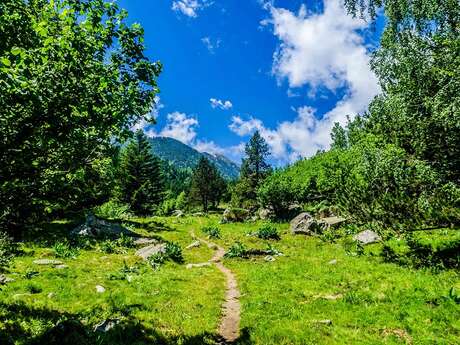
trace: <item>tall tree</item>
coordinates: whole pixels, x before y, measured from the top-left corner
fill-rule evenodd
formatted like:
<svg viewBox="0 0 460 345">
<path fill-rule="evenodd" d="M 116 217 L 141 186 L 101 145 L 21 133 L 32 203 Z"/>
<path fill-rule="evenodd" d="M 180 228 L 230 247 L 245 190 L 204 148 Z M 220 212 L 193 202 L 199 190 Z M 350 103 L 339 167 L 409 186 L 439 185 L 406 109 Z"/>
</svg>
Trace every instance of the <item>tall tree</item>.
<svg viewBox="0 0 460 345">
<path fill-rule="evenodd" d="M 207 212 L 210 205 L 216 207 L 225 190 L 226 185 L 224 180 L 215 166 L 205 157 L 201 157 L 193 172 L 191 189 L 190 194 L 192 200 L 199 201 L 203 208 L 203 212 Z"/>
<path fill-rule="evenodd" d="M 161 70 L 161 63 L 151 61 L 144 55 L 143 30 L 139 24 L 128 24 L 126 11 L 120 10 L 116 3 L 102 0 L 1 0 L 0 5 L 0 122 L 0 222 L 11 229 L 36 220 L 53 210 L 92 205 L 83 203 L 87 194 L 82 186 L 91 174 L 98 173 L 105 160 L 114 138 L 127 135 L 131 126 L 149 112 L 154 103 L 154 97 L 158 91 L 156 80 Z"/>
<path fill-rule="evenodd" d="M 151 214 L 163 199 L 164 185 L 160 164 L 160 160 L 151 153 L 151 148 L 147 138 L 141 129 L 135 133 L 135 137 L 122 152 L 120 161 L 119 172 L 119 199 L 128 204 L 133 212 L 139 215 L 146 215 Z"/>
<path fill-rule="evenodd" d="M 266 161 L 270 153 L 269 147 L 264 138 L 261 136 L 259 131 L 256 131 L 246 145 L 245 150 L 246 157 L 242 160 L 241 175 L 241 180 L 237 189 L 243 193 L 242 197 L 251 200 L 256 200 L 257 189 L 263 180 L 268 176 L 271 171 L 271 167 Z"/>
</svg>

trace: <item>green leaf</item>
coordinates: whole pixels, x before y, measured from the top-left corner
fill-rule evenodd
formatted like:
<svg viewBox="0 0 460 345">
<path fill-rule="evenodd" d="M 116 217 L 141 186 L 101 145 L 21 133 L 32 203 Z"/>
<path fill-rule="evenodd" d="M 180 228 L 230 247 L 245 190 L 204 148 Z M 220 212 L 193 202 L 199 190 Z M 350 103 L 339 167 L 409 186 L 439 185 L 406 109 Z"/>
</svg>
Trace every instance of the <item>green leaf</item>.
<svg viewBox="0 0 460 345">
<path fill-rule="evenodd" d="M 0 62 L 4 65 L 8 67 L 11 66 L 11 62 L 8 58 L 4 57 L 3 56 L 0 60 Z"/>
</svg>

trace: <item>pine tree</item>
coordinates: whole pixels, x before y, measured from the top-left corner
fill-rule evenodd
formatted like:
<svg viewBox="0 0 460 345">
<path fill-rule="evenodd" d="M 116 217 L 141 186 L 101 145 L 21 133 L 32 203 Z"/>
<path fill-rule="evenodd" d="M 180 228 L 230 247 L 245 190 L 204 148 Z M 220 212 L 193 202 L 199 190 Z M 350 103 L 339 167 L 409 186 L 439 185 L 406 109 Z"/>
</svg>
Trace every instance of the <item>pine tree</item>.
<svg viewBox="0 0 460 345">
<path fill-rule="evenodd" d="M 225 190 L 226 186 L 225 180 L 224 180 L 215 166 L 206 158 L 202 157 L 195 168 L 193 174 L 190 196 L 192 200 L 199 201 L 203 208 L 203 212 L 207 212 L 210 205 L 216 207 L 222 196 Z"/>
<path fill-rule="evenodd" d="M 119 172 L 119 199 L 129 205 L 134 214 L 143 215 L 151 214 L 164 198 L 164 183 L 161 169 L 160 160 L 151 153 L 150 145 L 143 131 L 140 130 L 136 132 L 135 137 L 122 152 L 120 161 Z"/>
<path fill-rule="evenodd" d="M 271 172 L 271 166 L 265 161 L 270 154 L 269 146 L 264 139 L 257 130 L 246 145 L 245 150 L 246 158 L 242 159 L 241 178 L 238 184 L 235 188 L 236 193 L 238 194 L 237 199 L 241 201 L 245 200 L 256 201 L 257 190 L 262 182 Z"/>
</svg>

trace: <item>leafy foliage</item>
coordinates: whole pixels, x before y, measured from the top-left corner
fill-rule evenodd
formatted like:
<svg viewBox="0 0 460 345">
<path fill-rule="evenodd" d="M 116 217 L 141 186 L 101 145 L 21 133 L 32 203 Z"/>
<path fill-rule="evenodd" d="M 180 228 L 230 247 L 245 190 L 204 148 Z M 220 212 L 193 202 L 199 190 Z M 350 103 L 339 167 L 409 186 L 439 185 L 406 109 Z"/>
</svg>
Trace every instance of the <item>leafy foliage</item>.
<svg viewBox="0 0 460 345">
<path fill-rule="evenodd" d="M 52 248 L 54 252 L 55 257 L 60 258 L 75 258 L 79 253 L 77 248 L 72 246 L 67 240 L 63 240 L 55 243 Z"/>
<path fill-rule="evenodd" d="M 131 215 L 129 209 L 129 205 L 121 204 L 115 200 L 110 200 L 105 203 L 101 205 L 94 208 L 94 214 L 99 217 L 109 219 L 122 219 L 129 218 Z"/>
<path fill-rule="evenodd" d="M 126 137 L 131 126 L 149 112 L 158 91 L 156 80 L 161 70 L 161 63 L 150 62 L 144 54 L 143 29 L 139 24 L 128 25 L 126 11 L 120 10 L 118 5 L 100 0 L 73 1 L 69 0 L 44 1 L 5 0 L 0 2 L 0 81 L 2 88 L 0 99 L 0 131 L 2 135 L 0 143 L 0 204 L 5 205 L 0 216 L 0 221 L 12 231 L 55 211 L 83 207 L 93 204 L 105 197 L 108 189 L 98 189 L 100 185 L 111 181 L 110 171 L 113 140 L 118 137 Z"/>
<path fill-rule="evenodd" d="M 150 215 L 163 199 L 163 191 L 164 185 L 159 160 L 151 154 L 150 147 L 146 135 L 140 130 L 136 132 L 135 139 L 131 141 L 121 153 L 119 172 L 119 199 L 123 202 L 128 204 L 133 212 L 138 215 Z"/>
<path fill-rule="evenodd" d="M 217 239 L 221 238 L 221 234 L 219 228 L 214 226 L 207 226 L 202 228 L 202 232 L 208 236 L 208 238 L 213 239 Z"/>
<path fill-rule="evenodd" d="M 270 224 L 265 224 L 256 231 L 256 236 L 261 239 L 270 240 L 268 239 L 275 240 L 280 240 L 280 236 L 278 232 L 277 228 Z"/>
<path fill-rule="evenodd" d="M 0 231 L 0 272 L 1 272 L 6 268 L 8 267 L 13 258 L 16 251 L 17 251 L 17 247 L 16 245 L 8 235 L 4 232 Z"/>
<path fill-rule="evenodd" d="M 230 258 L 238 258 L 236 257 L 242 258 L 247 257 L 247 250 L 245 246 L 240 242 L 235 242 L 228 250 L 225 254 L 225 257 Z"/>
<path fill-rule="evenodd" d="M 194 170 L 192 178 L 192 184 L 190 194 L 192 201 L 198 201 L 202 206 L 204 211 L 207 212 L 210 205 L 211 206 L 216 207 L 222 196 L 226 188 L 226 184 L 225 181 L 219 173 L 215 166 L 206 158 L 202 157 Z"/>
</svg>

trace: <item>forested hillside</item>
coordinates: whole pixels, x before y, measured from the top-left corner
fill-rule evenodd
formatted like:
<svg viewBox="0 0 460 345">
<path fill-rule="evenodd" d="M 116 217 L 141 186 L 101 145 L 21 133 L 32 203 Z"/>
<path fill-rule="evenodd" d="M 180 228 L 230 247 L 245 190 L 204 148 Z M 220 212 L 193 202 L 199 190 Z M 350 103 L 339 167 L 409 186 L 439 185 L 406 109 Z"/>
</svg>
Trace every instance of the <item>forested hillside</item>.
<svg viewBox="0 0 460 345">
<path fill-rule="evenodd" d="M 212 162 L 218 169 L 223 176 L 228 179 L 234 179 L 238 177 L 239 173 L 239 169 L 238 165 L 222 155 L 216 154 L 202 153 L 183 143 L 175 139 L 167 137 L 154 137 L 149 139 L 152 149 L 152 153 L 163 160 L 170 162 L 177 168 L 184 169 L 192 169 L 197 165 L 200 158 L 204 156 Z"/>
</svg>

